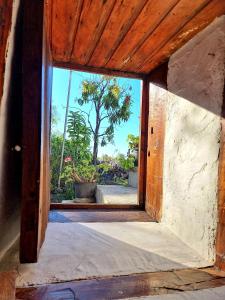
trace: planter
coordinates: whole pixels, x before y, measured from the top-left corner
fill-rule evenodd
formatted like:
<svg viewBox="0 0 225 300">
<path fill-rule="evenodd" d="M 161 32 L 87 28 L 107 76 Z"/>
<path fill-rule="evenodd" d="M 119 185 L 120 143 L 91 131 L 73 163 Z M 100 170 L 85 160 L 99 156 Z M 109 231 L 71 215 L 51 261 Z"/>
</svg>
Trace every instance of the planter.
<svg viewBox="0 0 225 300">
<path fill-rule="evenodd" d="M 76 198 L 91 198 L 95 196 L 95 195 L 97 184 L 96 182 L 92 183 L 74 183 L 75 194 Z"/>
</svg>

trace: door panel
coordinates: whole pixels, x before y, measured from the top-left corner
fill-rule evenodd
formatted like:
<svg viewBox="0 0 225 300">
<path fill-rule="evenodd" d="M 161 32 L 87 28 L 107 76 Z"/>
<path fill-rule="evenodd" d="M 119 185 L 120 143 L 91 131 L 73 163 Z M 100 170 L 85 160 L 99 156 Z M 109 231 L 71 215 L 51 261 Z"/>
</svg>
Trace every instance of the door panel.
<svg viewBox="0 0 225 300">
<path fill-rule="evenodd" d="M 45 237 L 45 232 L 47 227 L 48 219 L 48 214 L 50 207 L 50 134 L 51 106 L 52 82 L 52 75 L 53 69 L 51 63 L 51 59 L 50 46 L 48 42 L 47 31 L 48 33 L 48 27 L 46 23 L 48 18 L 45 18 L 44 21 L 43 44 L 43 57 L 42 80 L 42 126 L 41 139 L 42 143 L 41 152 L 41 159 L 40 192 L 40 197 L 39 204 L 40 202 L 39 213 L 39 236 L 38 240 L 39 244 L 38 247 L 41 247 Z"/>
<path fill-rule="evenodd" d="M 165 110 L 167 95 L 167 91 L 155 85 L 150 84 L 149 95 L 149 108 L 148 131 L 147 161 L 146 195 L 146 201 L 145 206 L 147 213 L 151 216 L 154 221 L 160 221 L 161 217 L 161 211 L 163 191 L 163 165 L 164 145 L 165 123 Z"/>
<path fill-rule="evenodd" d="M 43 1 L 25 0 L 23 3 L 24 22 L 23 35 L 23 80 L 22 84 L 23 96 L 23 125 L 22 148 L 22 161 L 23 165 L 22 176 L 22 199 L 21 222 L 20 255 L 20 259 L 22 263 L 29 262 L 36 262 L 38 258 L 38 254 L 44 239 L 48 219 L 49 201 L 50 195 L 49 186 L 49 144 L 51 89 L 51 80 L 52 68 L 50 63 L 49 48 L 43 35 L 44 6 Z"/>
</svg>

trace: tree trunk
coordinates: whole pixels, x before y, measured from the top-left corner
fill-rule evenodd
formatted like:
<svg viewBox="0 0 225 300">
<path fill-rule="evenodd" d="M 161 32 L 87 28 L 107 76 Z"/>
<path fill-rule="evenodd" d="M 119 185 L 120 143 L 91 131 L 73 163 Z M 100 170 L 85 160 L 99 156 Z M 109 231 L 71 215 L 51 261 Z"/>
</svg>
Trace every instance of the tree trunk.
<svg viewBox="0 0 225 300">
<path fill-rule="evenodd" d="M 93 154 L 93 164 L 96 165 L 97 163 L 98 149 L 98 136 L 96 135 L 94 135 L 94 139 Z"/>
<path fill-rule="evenodd" d="M 58 181 L 58 189 L 60 189 L 61 180 L 61 176 L 63 165 L 64 150 L 65 146 L 66 133 L 67 125 L 67 121 L 69 108 L 69 104 L 71 88 L 72 75 L 72 71 L 70 69 L 69 78 L 68 91 L 67 98 L 67 102 L 65 116 L 64 127 L 63 140 L 61 154 L 60 165 Z"/>
<path fill-rule="evenodd" d="M 93 155 L 93 164 L 96 165 L 97 165 L 98 148 L 99 144 L 99 136 L 100 122 L 101 124 L 100 119 L 100 101 L 97 106 L 96 113 L 96 127 L 94 133 L 94 138 Z"/>
</svg>

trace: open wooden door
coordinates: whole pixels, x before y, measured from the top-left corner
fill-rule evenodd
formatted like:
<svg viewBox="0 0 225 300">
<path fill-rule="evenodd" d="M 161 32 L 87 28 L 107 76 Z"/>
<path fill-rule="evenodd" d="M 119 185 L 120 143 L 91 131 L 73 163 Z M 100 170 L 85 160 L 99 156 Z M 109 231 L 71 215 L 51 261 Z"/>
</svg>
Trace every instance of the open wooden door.
<svg viewBox="0 0 225 300">
<path fill-rule="evenodd" d="M 165 63 L 159 67 L 152 72 L 149 77 L 149 109 L 147 129 L 147 150 L 146 157 L 147 155 L 146 164 L 147 166 L 146 171 L 146 185 L 145 208 L 147 213 L 151 216 L 152 220 L 156 221 L 160 221 L 162 216 L 163 180 L 163 165 L 164 149 L 165 127 L 165 117 L 167 98 L 167 77 L 168 67 L 167 63 Z"/>
<path fill-rule="evenodd" d="M 156 86 L 150 84 L 150 100 L 149 111 L 148 134 L 147 161 L 147 168 L 146 191 L 146 205 L 145 205 L 147 213 L 151 216 L 154 221 L 160 221 L 161 217 L 162 194 L 163 192 L 162 186 L 163 174 L 163 166 L 164 144 L 164 136 L 165 114 L 165 98 L 163 95 L 163 90 Z"/>
<path fill-rule="evenodd" d="M 48 219 L 48 213 L 50 202 L 49 158 L 50 126 L 51 88 L 51 83 L 52 69 L 50 61 L 50 49 L 47 42 L 47 24 L 44 24 L 44 1 L 28 0 L 23 0 L 23 55 L 22 59 L 23 63 L 23 79 L 22 83 L 23 97 L 23 125 L 22 148 L 22 162 L 23 166 L 22 175 L 22 197 L 21 220 L 20 259 L 21 263 L 30 262 L 37 262 L 38 254 L 44 240 Z"/>
</svg>

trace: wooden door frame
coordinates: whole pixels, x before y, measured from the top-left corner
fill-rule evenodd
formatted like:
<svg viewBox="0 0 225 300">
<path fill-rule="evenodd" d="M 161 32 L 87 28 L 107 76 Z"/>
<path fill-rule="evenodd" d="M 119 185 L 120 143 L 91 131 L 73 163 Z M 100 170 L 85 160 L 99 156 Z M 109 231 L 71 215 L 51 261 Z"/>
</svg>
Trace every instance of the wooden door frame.
<svg viewBox="0 0 225 300">
<path fill-rule="evenodd" d="M 100 68 L 84 67 L 80 66 L 78 69 L 74 63 L 71 70 L 78 71 L 88 72 L 96 74 L 106 74 L 112 76 L 124 78 L 129 78 L 138 79 L 142 81 L 142 85 L 140 101 L 141 111 L 140 129 L 139 152 L 138 178 L 138 204 L 108 204 L 86 203 L 70 203 L 72 204 L 52 203 L 50 205 L 50 210 L 61 209 L 118 209 L 145 210 L 145 206 L 146 174 L 146 161 L 147 141 L 146 136 L 148 128 L 148 113 L 149 105 L 148 107 L 149 99 L 149 81 L 148 76 L 144 76 L 141 74 L 132 74 L 125 72 L 120 71 L 116 71 L 104 70 L 104 73 Z M 52 64 L 58 67 L 65 68 L 68 66 L 67 64 L 64 63 L 60 64 Z M 71 63 L 69 66 L 71 67 Z"/>
<path fill-rule="evenodd" d="M 40 176 L 41 168 L 40 164 L 41 154 L 41 135 L 42 113 L 41 109 L 42 99 L 42 65 L 43 35 L 44 1 L 22 0 L 23 12 L 23 53 L 22 57 L 23 79 L 22 83 L 23 97 L 23 131 L 27 134 L 23 136 L 22 147 L 22 160 L 23 164 L 22 179 L 22 188 L 21 223 L 20 258 L 21 262 L 36 262 L 38 255 L 38 248 L 36 247 L 39 242 L 38 226 L 40 214 L 39 197 L 40 199 Z M 140 152 L 139 181 L 139 205 L 87 205 L 83 204 L 79 205 L 62 205 L 52 204 L 50 208 L 78 208 L 117 208 L 144 209 L 146 198 L 146 167 L 147 148 L 149 105 L 149 84 L 153 83 L 167 89 L 167 75 L 168 65 L 165 63 L 154 70 L 148 75 L 94 68 L 88 68 L 84 66 L 74 66 L 75 70 L 112 75 L 117 76 L 141 79 L 143 83 L 141 109 Z M 216 244 L 216 252 L 217 254 L 215 266 L 225 270 L 225 200 L 225 119 L 225 97 L 224 99 L 222 117 L 222 124 L 219 168 L 218 189 L 218 221 Z M 72 67 L 70 66 L 60 65 L 60 67 Z"/>
<path fill-rule="evenodd" d="M 37 262 L 38 252 L 37 246 L 38 242 L 38 227 L 39 219 L 40 167 L 41 139 L 41 114 L 42 80 L 42 66 L 43 30 L 43 12 L 44 6 L 43 1 L 24 0 L 22 5 L 23 13 L 23 49 L 22 60 L 23 78 L 22 82 L 23 102 L 23 127 L 22 150 L 22 193 L 21 216 L 20 260 L 22 262 Z"/>
<path fill-rule="evenodd" d="M 43 126 L 45 122 L 43 119 L 43 113 L 42 109 L 46 103 L 43 103 L 43 82 L 46 82 L 46 75 L 43 71 L 43 50 L 46 46 L 43 39 L 44 19 L 44 1 L 24 0 L 22 4 L 23 16 L 23 43 L 22 64 L 23 74 L 22 83 L 23 105 L 23 127 L 22 150 L 22 184 L 21 223 L 20 256 L 21 263 L 32 263 L 37 261 L 40 248 L 44 240 L 44 232 L 45 228 L 40 228 L 42 208 L 39 197 L 43 197 L 42 189 L 46 186 L 42 181 L 41 175 L 46 171 L 43 168 L 41 159 L 43 152 Z M 63 208 L 85 208 L 136 209 L 141 207 L 137 205 L 81 205 L 71 206 L 63 205 Z M 123 74 L 123 77 L 127 77 L 127 74 Z M 142 101 L 145 101 L 145 97 L 142 97 Z M 43 233 L 40 237 L 40 229 Z M 136 77 L 140 79 L 140 74 Z M 53 203 L 51 208 L 55 208 Z M 60 205 L 56 208 L 62 208 Z"/>
<path fill-rule="evenodd" d="M 221 270 L 225 271 L 225 84 L 224 82 L 223 100 L 221 116 L 221 123 L 220 146 L 219 158 L 218 179 L 218 220 L 217 224 L 216 247 L 216 259 L 215 266 Z"/>
<path fill-rule="evenodd" d="M 40 198 L 41 192 L 40 188 L 41 184 L 40 180 L 41 168 L 42 139 L 42 131 L 43 119 L 42 110 L 43 84 L 46 80 L 43 73 L 43 50 L 44 46 L 43 37 L 44 5 L 44 1 L 24 0 L 23 5 L 23 53 L 22 57 L 23 77 L 22 87 L 23 93 L 23 129 L 22 152 L 23 169 L 22 172 L 22 196 L 21 219 L 20 262 L 36 262 L 38 257 L 39 250 L 44 238 L 40 239 L 39 227 L 41 206 L 40 205 Z M 97 209 L 145 209 L 146 173 L 147 140 L 148 134 L 149 89 L 149 82 L 161 83 L 162 79 L 160 77 L 162 73 L 161 68 L 160 71 L 153 72 L 148 76 L 137 74 L 136 78 L 143 80 L 141 103 L 140 143 L 139 184 L 138 194 L 140 199 L 138 205 L 118 205 L 96 204 L 76 204 L 72 205 L 56 204 L 51 204 L 51 209 L 61 208 L 66 209 L 78 209 L 82 208 Z M 113 73 L 109 72 L 110 75 L 135 78 L 131 76 L 123 72 Z M 95 73 L 98 70 L 88 70 Z"/>
<path fill-rule="evenodd" d="M 147 161 L 148 132 L 149 114 L 149 87 L 151 82 L 167 90 L 167 82 L 168 62 L 166 62 L 158 67 L 149 74 L 147 75 L 139 74 L 135 74 L 126 72 L 109 70 L 84 66 L 77 66 L 76 64 L 68 63 L 53 63 L 53 66 L 64 68 L 76 71 L 90 72 L 96 74 L 105 74 L 125 78 L 142 79 L 141 100 L 140 128 L 139 153 L 138 180 L 138 205 L 122 204 L 98 204 L 92 203 L 88 204 L 81 204 L 77 203 L 71 204 L 51 203 L 50 209 L 114 209 L 136 209 L 145 210 L 146 192 Z M 162 206 L 161 202 L 158 206 Z"/>
<path fill-rule="evenodd" d="M 37 261 L 40 248 L 44 240 L 48 217 L 49 204 L 48 204 L 50 193 L 48 189 L 50 186 L 49 178 L 48 155 L 48 149 L 49 141 L 48 139 L 50 127 L 48 113 L 50 114 L 51 82 L 51 60 L 49 48 L 47 42 L 46 31 L 44 19 L 45 5 L 45 1 L 25 0 L 21 2 L 23 14 L 22 67 L 23 126 L 22 131 L 22 180 L 21 223 L 20 246 L 20 263 L 32 263 Z"/>
<path fill-rule="evenodd" d="M 148 134 L 148 130 L 149 108 L 149 88 L 150 82 L 148 77 L 147 77 L 143 79 L 142 84 L 141 110 L 140 119 L 140 130 L 139 151 L 139 156 L 138 177 L 138 194 L 139 204 L 141 209 L 145 210 L 146 191 L 146 187 L 147 165 L 147 152 Z"/>
<path fill-rule="evenodd" d="M 150 216 L 153 221 L 160 222 L 162 215 L 163 187 L 163 164 L 164 150 L 165 128 L 165 123 L 166 101 L 161 98 L 157 100 L 151 93 L 151 84 L 158 86 L 158 87 L 167 91 L 167 82 L 168 66 L 168 62 L 165 62 L 150 73 L 148 77 L 149 83 L 148 91 L 149 95 L 149 101 L 148 122 L 147 126 L 152 130 L 147 130 L 147 134 L 146 139 L 147 139 L 146 160 L 146 183 L 145 187 L 146 191 L 145 200 L 145 210 Z"/>
</svg>

